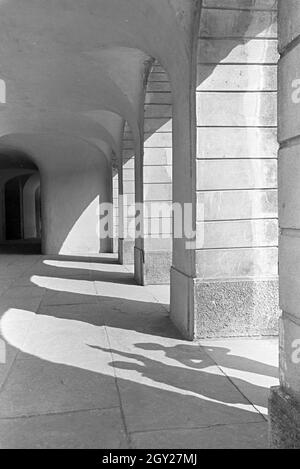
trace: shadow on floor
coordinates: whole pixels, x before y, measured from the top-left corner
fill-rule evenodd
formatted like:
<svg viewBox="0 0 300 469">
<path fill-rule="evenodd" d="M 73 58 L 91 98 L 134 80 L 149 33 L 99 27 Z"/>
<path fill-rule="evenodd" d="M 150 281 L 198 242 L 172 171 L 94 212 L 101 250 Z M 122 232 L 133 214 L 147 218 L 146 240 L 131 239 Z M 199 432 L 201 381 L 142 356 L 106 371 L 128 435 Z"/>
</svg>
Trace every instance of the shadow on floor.
<svg viewBox="0 0 300 469">
<path fill-rule="evenodd" d="M 15 254 L 24 255 L 41 254 L 41 241 L 34 239 L 30 239 L 26 240 L 21 240 L 1 242 L 0 245 L 0 254 Z"/>
<path fill-rule="evenodd" d="M 156 290 L 136 285 L 131 274 L 114 262 L 93 262 L 89 259 L 58 259 L 0 256 L 0 299 L 1 331 L 6 347 L 6 360 L 0 367 L 0 447 L 104 448 L 133 447 L 152 448 L 266 447 L 266 420 L 253 405 L 265 405 L 266 387 L 240 379 L 234 383 L 222 371 L 209 354 L 211 348 L 184 342 L 168 318 L 168 306 L 158 299 Z M 229 348 L 213 346 L 219 361 L 224 365 L 273 377 L 277 369 L 258 361 L 231 355 Z"/>
</svg>

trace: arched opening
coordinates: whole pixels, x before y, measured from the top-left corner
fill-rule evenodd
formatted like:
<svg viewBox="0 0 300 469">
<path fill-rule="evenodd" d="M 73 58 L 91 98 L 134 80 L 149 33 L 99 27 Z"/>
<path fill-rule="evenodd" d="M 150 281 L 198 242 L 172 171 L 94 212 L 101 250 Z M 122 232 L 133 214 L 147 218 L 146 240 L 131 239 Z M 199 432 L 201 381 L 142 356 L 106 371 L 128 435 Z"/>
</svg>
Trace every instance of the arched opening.
<svg viewBox="0 0 300 469">
<path fill-rule="evenodd" d="M 23 219 L 22 202 L 22 198 L 23 176 L 17 176 L 10 180 L 5 184 L 5 198 L 4 202 L 5 206 L 5 241 L 14 241 L 23 239 L 24 233 L 22 219 Z"/>
<path fill-rule="evenodd" d="M 5 253 L 41 253 L 41 222 L 40 177 L 38 168 L 27 156 L 11 150 L 0 154 L 0 195 L 1 199 L 0 244 L 0 252 Z"/>
<path fill-rule="evenodd" d="M 40 177 L 38 173 L 35 173 L 28 177 L 24 185 L 23 190 L 23 225 L 24 239 L 41 239 L 41 203 L 40 196 L 41 198 L 40 185 Z"/>
<path fill-rule="evenodd" d="M 172 97 L 170 80 L 168 74 L 159 62 L 155 59 L 149 68 L 148 73 L 147 86 L 145 92 L 145 100 L 143 122 L 144 123 L 142 160 L 143 170 L 142 192 L 143 196 L 143 224 L 141 236 L 137 238 L 135 248 L 135 263 L 136 269 L 135 274 L 137 282 L 143 285 L 163 285 L 170 284 L 170 271 L 172 263 L 173 214 L 172 205 L 172 165 L 173 155 L 172 128 L 173 124 L 172 117 Z"/>
</svg>

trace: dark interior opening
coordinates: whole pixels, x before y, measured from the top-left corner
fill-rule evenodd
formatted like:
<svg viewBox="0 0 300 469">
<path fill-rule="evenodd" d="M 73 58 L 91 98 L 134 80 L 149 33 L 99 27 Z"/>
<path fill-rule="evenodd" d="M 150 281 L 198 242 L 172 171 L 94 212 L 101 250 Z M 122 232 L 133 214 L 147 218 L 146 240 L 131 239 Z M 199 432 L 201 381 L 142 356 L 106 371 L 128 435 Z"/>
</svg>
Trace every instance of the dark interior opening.
<svg viewBox="0 0 300 469">
<path fill-rule="evenodd" d="M 24 254 L 41 253 L 41 218 L 40 181 L 38 168 L 27 156 L 16 152 L 9 151 L 3 154 L 0 153 L 0 242 L 0 253 L 17 253 Z"/>
<path fill-rule="evenodd" d="M 22 226 L 22 208 L 21 204 L 22 190 L 21 183 L 22 185 L 21 177 L 16 177 L 6 183 L 5 188 L 5 237 L 7 241 L 23 239 Z"/>
</svg>

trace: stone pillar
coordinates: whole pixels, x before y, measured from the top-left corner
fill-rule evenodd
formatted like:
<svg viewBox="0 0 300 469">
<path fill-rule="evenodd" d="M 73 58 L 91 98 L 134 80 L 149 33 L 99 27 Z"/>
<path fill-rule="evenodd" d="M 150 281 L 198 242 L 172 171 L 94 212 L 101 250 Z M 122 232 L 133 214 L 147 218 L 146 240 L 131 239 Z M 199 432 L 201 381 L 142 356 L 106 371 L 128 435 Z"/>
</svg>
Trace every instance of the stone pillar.
<svg viewBox="0 0 300 469">
<path fill-rule="evenodd" d="M 113 186 L 112 191 L 113 189 L 113 252 L 116 253 L 118 252 L 119 227 L 119 179 L 118 162 L 119 158 L 113 153 L 112 164 L 112 168 Z"/>
<path fill-rule="evenodd" d="M 33 175 L 28 178 L 24 185 L 23 190 L 23 203 L 24 225 L 24 239 L 37 238 L 37 231 L 36 208 L 36 191 L 40 184 L 40 177 L 38 173 L 34 173 Z"/>
<path fill-rule="evenodd" d="M 292 0 L 282 0 L 279 4 L 279 50 L 281 55 L 279 65 L 279 141 L 280 145 L 279 158 L 279 211 L 280 233 L 279 256 L 280 290 L 280 305 L 282 310 L 280 338 L 280 388 L 272 388 L 269 402 L 270 442 L 272 448 L 300 448 L 300 289 L 300 162 L 299 156 L 300 148 L 300 5 L 298 1 Z"/>
<path fill-rule="evenodd" d="M 144 132 L 143 173 L 144 219 L 144 235 L 143 252 L 137 251 L 137 259 L 140 264 L 138 282 L 144 284 L 170 284 L 170 272 L 172 257 L 172 213 L 171 209 L 172 199 L 172 101 L 170 85 L 168 76 L 159 63 L 155 62 L 149 74 L 145 99 Z"/>
<path fill-rule="evenodd" d="M 196 275 L 193 294 L 194 308 L 194 337 L 220 337 L 276 334 L 279 313 L 278 304 L 278 254 L 276 104 L 277 96 L 277 55 L 276 2 L 242 0 L 233 2 L 222 2 L 214 0 L 204 0 L 201 16 L 198 55 L 197 110 L 197 221 L 198 243 L 196 253 Z"/>
<path fill-rule="evenodd" d="M 100 244 L 104 242 L 105 246 L 105 250 L 100 252 L 114 253 L 114 239 L 113 235 L 114 227 L 114 222 L 113 211 L 109 210 L 105 221 L 108 226 L 108 237 L 104 240 L 100 240 Z M 109 204 L 113 204 L 113 160 L 114 156 L 112 151 L 111 160 L 108 166 L 107 189 L 107 201 Z M 100 225 L 101 223 L 101 215 L 100 217 Z"/>
<path fill-rule="evenodd" d="M 119 262 L 122 264 L 134 264 L 135 230 L 135 156 L 135 147 L 132 133 L 127 123 L 126 124 L 124 129 L 123 146 L 119 163 L 119 230 Z"/>
</svg>

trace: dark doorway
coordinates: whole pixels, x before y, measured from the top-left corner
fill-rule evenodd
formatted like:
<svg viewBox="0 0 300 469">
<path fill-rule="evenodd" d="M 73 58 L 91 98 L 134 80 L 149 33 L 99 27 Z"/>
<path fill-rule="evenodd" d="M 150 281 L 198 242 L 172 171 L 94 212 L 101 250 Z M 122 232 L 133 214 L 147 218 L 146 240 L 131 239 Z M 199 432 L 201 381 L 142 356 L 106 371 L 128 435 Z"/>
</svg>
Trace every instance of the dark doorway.
<svg viewBox="0 0 300 469">
<path fill-rule="evenodd" d="M 41 231 L 42 227 L 41 218 L 40 183 L 40 177 L 38 168 L 27 155 L 11 150 L 4 152 L 0 152 L 0 253 L 13 253 L 22 254 L 41 253 Z"/>
<path fill-rule="evenodd" d="M 19 240 L 23 238 L 22 233 L 22 209 L 21 196 L 22 192 L 21 187 L 21 181 L 20 177 L 16 177 L 6 183 L 5 188 L 5 213 L 6 227 L 5 225 L 6 239 L 8 241 L 15 240 Z"/>
</svg>

